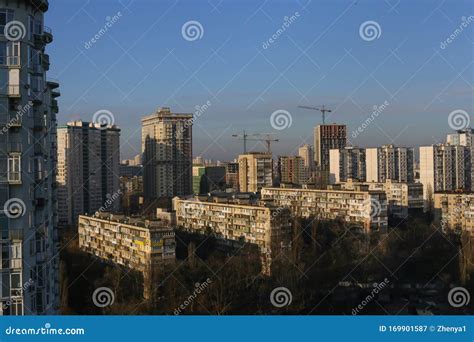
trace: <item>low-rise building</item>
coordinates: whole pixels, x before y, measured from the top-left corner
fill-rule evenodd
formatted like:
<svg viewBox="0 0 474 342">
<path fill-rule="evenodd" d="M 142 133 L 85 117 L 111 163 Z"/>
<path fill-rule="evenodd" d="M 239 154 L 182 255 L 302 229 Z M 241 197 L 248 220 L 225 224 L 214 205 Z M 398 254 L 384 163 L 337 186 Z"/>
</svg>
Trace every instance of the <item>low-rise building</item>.
<svg viewBox="0 0 474 342">
<path fill-rule="evenodd" d="M 272 259 L 282 251 L 291 246 L 292 230 L 292 221 L 290 211 L 284 208 L 279 208 L 268 203 L 249 198 L 244 199 L 212 196 L 195 196 L 186 198 L 174 197 L 173 202 L 173 209 L 176 214 L 177 227 L 186 230 L 199 233 L 204 233 L 209 229 L 219 238 L 226 240 L 232 240 L 250 243 L 257 246 L 261 252 L 263 269 L 263 273 L 269 273 Z"/>
<path fill-rule="evenodd" d="M 388 225 L 387 214 L 387 203 L 385 191 L 327 190 L 290 188 L 262 188 L 261 195 L 262 200 L 273 200 L 275 205 L 279 207 L 286 207 L 290 209 L 293 215 L 306 218 L 315 217 L 322 220 L 341 220 L 352 226 L 357 226 L 363 228 L 366 232 L 373 231 L 385 231 Z"/>
<path fill-rule="evenodd" d="M 395 217 L 402 218 L 406 218 L 410 211 L 423 210 L 424 203 L 423 198 L 423 185 L 420 183 L 405 183 L 388 180 L 385 182 L 354 182 L 350 181 L 346 182 L 342 182 L 336 185 L 341 187 L 341 189 L 351 190 L 374 191 L 383 191 L 386 193 L 388 208 L 388 214 Z"/>
<path fill-rule="evenodd" d="M 147 220 L 106 213 L 98 213 L 93 216 L 80 215 L 78 224 L 79 244 L 80 249 L 96 256 L 106 261 L 126 267 L 143 273 L 144 279 L 144 297 L 149 298 L 153 269 L 168 262 L 174 262 L 176 245 L 174 229 L 169 222 L 162 220 Z"/>
</svg>

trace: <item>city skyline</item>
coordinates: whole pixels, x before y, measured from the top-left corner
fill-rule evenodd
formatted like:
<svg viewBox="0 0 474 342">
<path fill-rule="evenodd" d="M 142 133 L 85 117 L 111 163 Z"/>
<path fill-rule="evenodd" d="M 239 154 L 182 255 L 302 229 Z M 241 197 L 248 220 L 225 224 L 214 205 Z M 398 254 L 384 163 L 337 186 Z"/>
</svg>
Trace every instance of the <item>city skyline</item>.
<svg viewBox="0 0 474 342">
<path fill-rule="evenodd" d="M 240 4 L 197 2 L 162 2 L 153 6 L 149 2 L 126 1 L 96 4 L 73 1 L 66 5 L 59 3 L 47 13 L 48 25 L 65 28 L 56 34 L 51 50 L 58 62 L 52 66 L 50 75 L 59 77 L 63 86 L 59 117 L 59 123 L 80 119 L 89 122 L 96 111 L 106 109 L 113 113 L 115 122 L 122 130 L 122 159 L 131 158 L 140 151 L 140 119 L 152 113 L 159 107 L 170 107 L 175 112 L 194 113 L 196 106 L 207 106 L 194 124 L 194 156 L 201 155 L 208 159 L 233 160 L 242 150 L 242 145 L 230 136 L 241 131 L 275 133 L 280 141 L 273 146 L 274 155 L 296 155 L 298 147 L 312 141 L 312 128 L 322 122 L 319 113 L 298 108 L 297 105 L 327 106 L 334 111 L 327 115 L 327 123 L 347 124 L 349 144 L 362 147 L 373 147 L 388 144 L 413 147 L 440 142 L 452 130 L 448 122 L 448 115 L 455 110 L 463 110 L 469 113 L 472 108 L 472 62 L 469 58 L 469 44 L 473 39 L 469 2 L 461 0 L 456 8 L 443 3 L 396 4 L 353 1 L 325 4 L 323 16 L 316 2 L 244 3 Z M 271 126 L 270 115 L 278 109 L 291 113 L 291 126 L 281 131 Z M 186 40 L 182 34 L 183 24 L 196 20 L 203 28 L 196 40 Z M 380 27 L 375 38 L 364 39 L 360 34 L 361 24 L 374 20 Z M 358 129 L 373 113 L 373 106 L 383 107 L 374 120 L 359 133 Z M 95 42 L 90 41 L 107 23 L 106 16 L 111 25 Z M 265 146 L 253 142 L 248 149 L 263 151 Z M 81 80 L 74 77 L 79 68 L 82 74 Z M 277 31 L 286 23 L 284 31 Z"/>
</svg>

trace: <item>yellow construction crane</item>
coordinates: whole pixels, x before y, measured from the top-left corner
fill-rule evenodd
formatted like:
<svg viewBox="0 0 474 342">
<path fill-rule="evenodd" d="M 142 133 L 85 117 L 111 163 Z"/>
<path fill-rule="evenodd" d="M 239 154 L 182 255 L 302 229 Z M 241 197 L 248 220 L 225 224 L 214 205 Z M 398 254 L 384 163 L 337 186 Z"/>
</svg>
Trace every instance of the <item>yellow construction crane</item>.
<svg viewBox="0 0 474 342">
<path fill-rule="evenodd" d="M 323 126 L 325 123 L 325 114 L 328 113 L 332 112 L 332 110 L 328 109 L 323 105 L 321 107 L 303 106 L 298 106 L 298 108 L 300 108 L 319 111 L 322 113 L 322 120 Z"/>
<path fill-rule="evenodd" d="M 271 143 L 273 142 L 277 142 L 280 140 L 278 139 L 274 139 L 272 136 L 276 133 L 261 133 L 247 134 L 244 129 L 243 134 L 233 134 L 232 137 L 234 137 L 238 139 L 243 141 L 244 154 L 248 153 L 247 152 L 247 141 L 258 141 L 265 142 L 267 147 L 267 152 L 271 154 Z"/>
</svg>

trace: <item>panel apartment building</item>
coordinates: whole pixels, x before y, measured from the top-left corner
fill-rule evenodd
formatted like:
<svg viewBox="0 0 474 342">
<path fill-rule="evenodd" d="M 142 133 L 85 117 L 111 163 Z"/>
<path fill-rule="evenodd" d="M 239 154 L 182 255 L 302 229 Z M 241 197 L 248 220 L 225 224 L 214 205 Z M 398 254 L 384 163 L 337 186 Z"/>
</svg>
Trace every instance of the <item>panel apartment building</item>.
<svg viewBox="0 0 474 342">
<path fill-rule="evenodd" d="M 44 14 L 48 9 L 49 5 L 47 0 L 0 0 L 0 9 L 0 179 L 0 315 L 30 315 L 57 314 L 59 305 L 57 212 L 56 175 L 56 116 L 58 109 L 59 83 L 45 78 L 51 62 L 45 49 L 46 45 L 52 42 L 53 36 L 50 29 L 44 25 Z"/>
<path fill-rule="evenodd" d="M 144 173 L 144 193 L 145 199 L 148 203 L 158 199 L 170 199 L 175 196 L 192 195 L 192 134 L 193 114 L 176 114 L 171 112 L 170 108 L 163 107 L 158 109 L 154 114 L 147 116 L 142 119 L 142 146 Z"/>
<path fill-rule="evenodd" d="M 315 217 L 321 220 L 340 220 L 354 227 L 359 227 L 363 229 L 367 232 L 374 231 L 385 231 L 388 225 L 387 216 L 387 204 L 385 192 L 381 191 L 326 190 L 306 189 L 290 188 L 264 188 L 261 192 L 261 196 L 262 200 L 272 200 L 275 206 L 280 207 L 289 208 L 294 216 L 306 218 Z"/>
<path fill-rule="evenodd" d="M 442 191 L 471 190 L 471 166 L 470 147 L 459 145 L 438 144 L 438 145 L 420 147 L 420 181 L 424 187 L 424 201 L 425 211 L 430 210 L 433 205 L 434 193 Z"/>
<path fill-rule="evenodd" d="M 144 277 L 144 297 L 149 298 L 151 293 L 153 272 L 155 268 L 175 260 L 175 250 L 176 246 L 174 230 L 169 221 L 157 220 L 147 220 L 106 213 L 98 213 L 92 216 L 80 215 L 78 222 L 79 247 L 84 251 L 109 262 L 123 266 L 141 272 Z"/>
<path fill-rule="evenodd" d="M 269 274 L 272 259 L 284 250 L 290 247 L 292 235 L 292 220 L 289 210 L 277 207 L 264 202 L 224 198 L 220 198 L 213 196 L 196 196 L 187 198 L 181 198 L 177 197 L 173 199 L 173 209 L 176 214 L 177 227 L 194 232 L 205 233 L 206 229 L 210 229 L 220 238 L 225 240 L 244 241 L 257 246 L 261 252 L 263 273 Z"/>
<path fill-rule="evenodd" d="M 335 187 L 339 186 L 342 189 L 351 190 L 374 191 L 382 191 L 386 193 L 388 210 L 388 214 L 394 217 L 401 218 L 406 218 L 410 211 L 419 211 L 423 209 L 423 185 L 420 183 L 404 183 L 388 180 L 385 182 L 352 182 L 354 181 L 343 182 L 333 186 Z"/>
<path fill-rule="evenodd" d="M 366 152 L 364 148 L 350 147 L 346 147 L 342 149 L 330 149 L 330 161 L 329 184 L 333 184 L 341 182 L 345 182 L 349 180 L 362 181 L 366 181 Z"/>
<path fill-rule="evenodd" d="M 273 161 L 271 153 L 259 152 L 251 152 L 243 155 L 239 155 L 239 187 L 241 192 L 257 192 L 264 187 L 273 185 Z"/>
<path fill-rule="evenodd" d="M 410 183 L 414 182 L 414 150 L 411 148 L 401 147 L 397 147 L 393 145 L 383 145 L 385 146 L 374 148 L 366 148 L 366 182 L 385 182 L 389 180 L 400 182 Z"/>
<path fill-rule="evenodd" d="M 92 214 L 100 209 L 108 211 L 118 211 L 120 207 L 120 129 L 114 125 L 105 126 L 98 123 L 92 123 L 80 121 L 74 121 L 58 128 L 58 199 L 60 208 L 59 215 L 60 226 L 76 225 L 78 216 L 82 214 Z"/>
</svg>

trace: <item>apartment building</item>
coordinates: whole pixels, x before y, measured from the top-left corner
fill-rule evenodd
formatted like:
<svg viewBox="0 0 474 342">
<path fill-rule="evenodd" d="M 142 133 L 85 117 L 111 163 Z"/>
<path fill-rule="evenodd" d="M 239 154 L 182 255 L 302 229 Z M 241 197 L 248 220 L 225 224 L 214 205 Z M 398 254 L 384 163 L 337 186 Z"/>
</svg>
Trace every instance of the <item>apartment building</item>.
<svg viewBox="0 0 474 342">
<path fill-rule="evenodd" d="M 387 202 L 385 192 L 381 191 L 326 190 L 287 188 L 265 188 L 261 190 L 261 196 L 262 200 L 272 200 L 275 206 L 289 208 L 293 215 L 306 218 L 315 217 L 321 220 L 341 220 L 351 226 L 363 228 L 366 232 L 373 231 L 385 231 L 388 225 L 387 216 Z"/>
<path fill-rule="evenodd" d="M 330 149 L 330 161 L 329 184 L 333 184 L 341 182 L 345 182 L 349 180 L 362 181 L 366 181 L 366 156 L 365 149 L 354 147 L 346 147 L 342 149 Z"/>
<path fill-rule="evenodd" d="M 280 156 L 278 160 L 278 172 L 279 180 L 281 184 L 293 184 L 300 185 L 306 183 L 308 180 L 308 175 L 306 171 L 303 158 L 299 156 Z"/>
<path fill-rule="evenodd" d="M 236 162 L 226 163 L 226 187 L 231 189 L 235 191 L 239 191 L 239 163 Z"/>
<path fill-rule="evenodd" d="M 116 200 L 120 194 L 120 129 L 114 125 L 105 126 L 100 124 L 81 121 L 74 121 L 58 128 L 58 199 L 60 208 L 59 215 L 60 226 L 76 225 L 78 216 L 82 214 L 91 214 L 105 206 L 108 211 L 118 211 L 120 207 L 120 200 Z"/>
<path fill-rule="evenodd" d="M 57 205 L 56 172 L 56 146 L 57 142 L 56 127 L 56 115 L 58 111 L 59 83 L 46 77 L 50 64 L 49 56 L 46 52 L 46 45 L 52 42 L 53 36 L 50 28 L 44 26 L 44 13 L 49 9 L 48 1 L 17 0 L 13 1 L 0 0 L 0 108 L 0 213 L 0 315 L 30 315 L 57 314 L 59 305 Z"/>
<path fill-rule="evenodd" d="M 144 172 L 144 193 L 146 201 L 151 201 L 159 199 L 192 194 L 192 134 L 193 114 L 180 114 L 172 113 L 170 108 L 163 107 L 158 109 L 155 113 L 145 117 L 142 120 L 142 145 Z"/>
<path fill-rule="evenodd" d="M 439 144 L 437 145 L 420 147 L 420 181 L 424 187 L 424 206 L 425 212 L 433 207 L 433 196 L 435 192 L 445 191 L 466 190 L 471 190 L 471 166 L 470 147 L 458 145 L 453 145 Z"/>
<path fill-rule="evenodd" d="M 263 270 L 264 273 L 269 273 L 272 259 L 280 253 L 291 246 L 292 232 L 292 220 L 289 210 L 277 207 L 270 204 L 254 200 L 212 196 L 194 196 L 196 197 L 180 198 L 173 198 L 173 209 L 176 214 L 176 220 L 178 228 L 200 233 L 204 233 L 207 229 L 211 229 L 220 239 L 230 241 L 247 242 L 258 247 L 261 253 Z"/>
<path fill-rule="evenodd" d="M 239 155 L 239 186 L 241 192 L 258 192 L 262 187 L 271 186 L 273 185 L 273 161 L 271 153 L 259 152 L 251 152 L 243 155 Z"/>
<path fill-rule="evenodd" d="M 347 129 L 345 125 L 331 124 L 327 125 L 319 125 L 314 128 L 314 158 L 320 172 L 321 182 L 325 185 L 329 184 L 329 170 L 330 166 L 329 153 L 330 149 L 343 149 L 347 143 Z"/>
<path fill-rule="evenodd" d="M 383 145 L 385 146 L 374 148 L 366 148 L 366 178 L 367 182 L 385 182 L 388 180 L 410 183 L 414 182 L 414 151 L 412 148 L 400 147 L 396 147 L 393 145 Z"/>
<path fill-rule="evenodd" d="M 474 193 L 460 192 L 441 192 L 434 194 L 434 221 L 445 231 L 451 231 L 459 233 L 463 231 L 467 232 L 470 236 L 474 236 Z"/>
<path fill-rule="evenodd" d="M 423 209 L 423 185 L 420 183 L 402 183 L 389 180 L 385 182 L 352 182 L 354 181 L 343 182 L 336 185 L 342 187 L 340 189 L 366 191 L 382 191 L 386 194 L 388 214 L 391 216 L 399 218 L 406 218 L 410 211 L 418 211 Z"/>
<path fill-rule="evenodd" d="M 470 129 L 459 130 L 452 134 L 447 134 L 447 144 L 452 145 L 459 145 L 467 147 L 469 149 L 471 158 L 474 154 L 474 129 L 468 128 Z M 470 177 L 471 191 L 474 191 L 474 164 L 471 159 L 470 170 Z"/>
<path fill-rule="evenodd" d="M 170 262 L 175 262 L 175 252 L 176 246 L 174 230 L 169 221 L 163 220 L 147 220 L 106 213 L 98 213 L 92 216 L 79 215 L 78 223 L 79 245 L 81 250 L 96 256 L 106 261 L 132 269 L 143 273 L 144 279 L 144 297 L 149 298 L 151 289 L 153 272 L 155 268 Z"/>
</svg>

